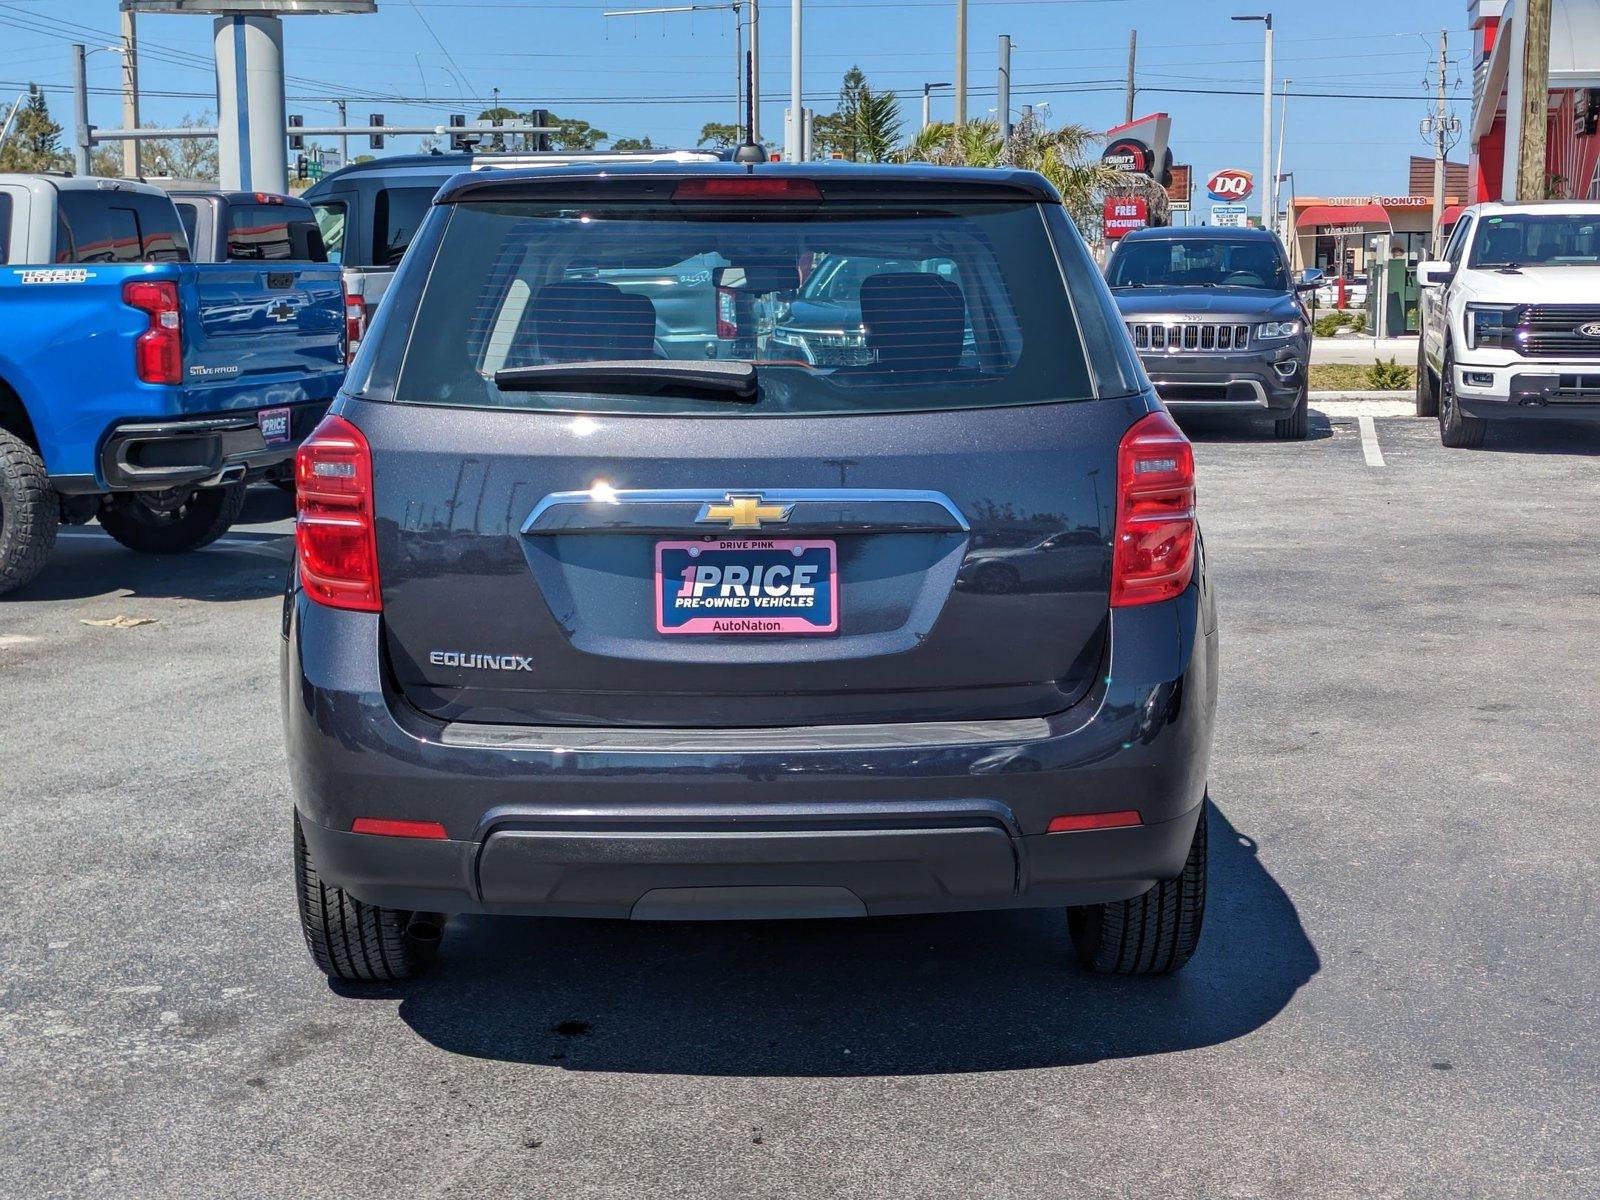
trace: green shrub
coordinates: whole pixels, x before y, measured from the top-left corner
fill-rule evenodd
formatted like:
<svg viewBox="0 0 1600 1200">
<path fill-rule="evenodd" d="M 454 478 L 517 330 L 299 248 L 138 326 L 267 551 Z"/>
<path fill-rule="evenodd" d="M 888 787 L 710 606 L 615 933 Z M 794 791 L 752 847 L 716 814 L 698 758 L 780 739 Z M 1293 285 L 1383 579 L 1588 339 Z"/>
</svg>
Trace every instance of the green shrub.
<svg viewBox="0 0 1600 1200">
<path fill-rule="evenodd" d="M 1413 387 L 1413 373 L 1411 367 L 1399 366 L 1392 357 L 1387 363 L 1376 359 L 1373 366 L 1366 371 L 1366 385 L 1373 390 L 1404 390 Z"/>
<path fill-rule="evenodd" d="M 1321 337 L 1332 337 L 1342 328 L 1348 327 L 1358 332 L 1365 330 L 1366 316 L 1364 310 L 1355 309 L 1329 312 L 1317 318 L 1313 327 L 1315 335 Z"/>
</svg>

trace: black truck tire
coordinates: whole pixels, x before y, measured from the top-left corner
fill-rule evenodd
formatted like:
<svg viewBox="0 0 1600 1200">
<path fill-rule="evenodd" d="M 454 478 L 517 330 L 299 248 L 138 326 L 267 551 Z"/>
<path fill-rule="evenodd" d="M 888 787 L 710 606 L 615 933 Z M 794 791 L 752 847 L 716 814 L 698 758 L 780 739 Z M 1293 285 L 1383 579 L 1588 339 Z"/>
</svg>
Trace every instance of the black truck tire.
<svg viewBox="0 0 1600 1200">
<path fill-rule="evenodd" d="M 353 982 L 392 982 L 412 978 L 426 969 L 437 951 L 444 919 L 436 914 L 415 913 L 365 904 L 341 888 L 325 884 L 317 873 L 297 813 L 294 819 L 294 852 L 295 884 L 299 917 L 307 947 L 317 967 L 331 979 Z"/>
<path fill-rule="evenodd" d="M 187 552 L 206 546 L 225 534 L 242 512 L 246 496 L 245 484 L 237 483 L 220 487 L 193 489 L 186 496 L 172 493 L 117 495 L 107 502 L 99 516 L 100 523 L 109 535 L 128 549 L 148 554 L 170 554 Z"/>
<path fill-rule="evenodd" d="M 1464 414 L 1454 393 L 1453 370 L 1453 354 L 1447 348 L 1438 385 L 1438 418 L 1442 445 L 1451 448 L 1477 448 L 1483 446 L 1489 421 Z"/>
<path fill-rule="evenodd" d="M 1416 386 L 1415 409 L 1417 417 L 1437 417 L 1439 412 L 1439 397 L 1422 339 L 1419 334 L 1418 360 L 1416 370 Z"/>
<path fill-rule="evenodd" d="M 1274 435 L 1279 440 L 1306 440 L 1309 429 L 1309 384 L 1303 382 L 1295 406 L 1287 417 L 1274 421 Z"/>
<path fill-rule="evenodd" d="M 29 445 L 8 431 L 0 430 L 0 595 L 20 588 L 37 576 L 54 548 L 60 517 L 60 501 L 49 481 L 42 459 Z"/>
<path fill-rule="evenodd" d="M 1205 907 L 1207 848 L 1207 804 L 1202 810 L 1185 865 L 1179 877 L 1161 882 L 1140 896 L 1121 901 L 1069 908 L 1068 915 L 1069 930 L 1079 965 L 1095 973 L 1124 975 L 1169 974 L 1180 970 L 1192 957 L 1200 938 Z"/>
</svg>

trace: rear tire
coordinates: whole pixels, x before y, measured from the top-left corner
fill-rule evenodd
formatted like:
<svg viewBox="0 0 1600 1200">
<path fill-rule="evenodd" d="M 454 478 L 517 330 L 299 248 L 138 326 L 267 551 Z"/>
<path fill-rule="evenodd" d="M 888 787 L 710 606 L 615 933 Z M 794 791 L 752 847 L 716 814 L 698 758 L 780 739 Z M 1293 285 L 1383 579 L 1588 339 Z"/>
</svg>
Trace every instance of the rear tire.
<svg viewBox="0 0 1600 1200">
<path fill-rule="evenodd" d="M 1125 975 L 1171 974 L 1187 964 L 1197 947 L 1202 928 L 1206 896 L 1207 820 L 1209 805 L 1204 804 L 1184 868 L 1177 878 L 1163 881 L 1140 896 L 1128 900 L 1068 908 L 1068 926 L 1079 965 L 1095 973 Z"/>
<path fill-rule="evenodd" d="M 1436 386 L 1426 353 L 1426 349 L 1419 334 L 1419 347 L 1416 371 L 1416 386 L 1415 409 L 1417 417 L 1437 417 L 1439 413 L 1439 398 Z"/>
<path fill-rule="evenodd" d="M 1309 429 L 1309 384 L 1303 382 L 1294 408 L 1288 416 L 1274 422 L 1274 436 L 1279 440 L 1306 440 Z"/>
<path fill-rule="evenodd" d="M 1487 420 L 1470 416 L 1462 412 L 1454 391 L 1453 374 L 1453 354 L 1447 350 L 1443 362 L 1438 387 L 1438 417 L 1442 445 L 1451 448 L 1480 448 L 1485 440 L 1488 424 Z"/>
<path fill-rule="evenodd" d="M 60 501 L 49 481 L 42 459 L 33 448 L 9 432 L 0 429 L 0 595 L 22 587 L 38 575 L 54 548 L 60 517 Z"/>
<path fill-rule="evenodd" d="M 107 502 L 99 515 L 100 522 L 108 534 L 125 547 L 140 553 L 159 554 L 183 553 L 204 547 L 224 535 L 241 514 L 246 498 L 245 484 L 237 483 L 221 487 L 193 489 L 185 496 L 177 492 L 117 495 Z"/>
<path fill-rule="evenodd" d="M 309 952 L 318 968 L 329 978 L 353 982 L 392 982 L 412 978 L 426 969 L 436 953 L 444 918 L 365 904 L 341 888 L 324 883 L 315 869 L 297 812 L 294 818 L 295 885 L 300 922 Z"/>
</svg>

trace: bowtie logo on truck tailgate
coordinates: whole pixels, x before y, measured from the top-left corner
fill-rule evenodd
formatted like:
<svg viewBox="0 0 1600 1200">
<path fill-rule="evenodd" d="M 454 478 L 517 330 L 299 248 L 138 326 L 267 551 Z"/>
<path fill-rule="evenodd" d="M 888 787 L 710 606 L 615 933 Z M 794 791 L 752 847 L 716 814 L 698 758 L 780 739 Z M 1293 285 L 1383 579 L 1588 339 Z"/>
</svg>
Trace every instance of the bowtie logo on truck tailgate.
<svg viewBox="0 0 1600 1200">
<path fill-rule="evenodd" d="M 697 523 L 726 522 L 730 529 L 741 530 L 759 529 L 766 523 L 782 523 L 788 521 L 793 504 L 765 504 L 760 493 L 728 493 L 723 504 L 704 504 L 696 519 Z"/>
<path fill-rule="evenodd" d="M 295 306 L 288 301 L 280 299 L 267 307 L 265 313 L 268 318 L 277 323 L 285 323 L 294 319 L 296 312 Z"/>
</svg>

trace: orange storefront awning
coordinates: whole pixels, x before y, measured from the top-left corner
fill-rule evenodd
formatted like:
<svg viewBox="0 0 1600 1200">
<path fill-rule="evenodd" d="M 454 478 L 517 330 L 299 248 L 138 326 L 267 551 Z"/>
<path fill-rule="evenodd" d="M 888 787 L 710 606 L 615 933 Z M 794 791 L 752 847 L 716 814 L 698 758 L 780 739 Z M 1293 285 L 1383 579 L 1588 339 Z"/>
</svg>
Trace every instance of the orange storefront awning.
<svg viewBox="0 0 1600 1200">
<path fill-rule="evenodd" d="M 1441 227 L 1447 227 L 1456 223 L 1464 212 L 1466 207 L 1462 204 L 1452 204 L 1445 208 L 1441 222 Z"/>
<path fill-rule="evenodd" d="M 1296 218 L 1295 224 L 1297 229 L 1306 229 L 1321 226 L 1372 226 L 1391 228 L 1391 223 L 1387 210 L 1376 202 L 1358 205 L 1309 205 Z"/>
</svg>

